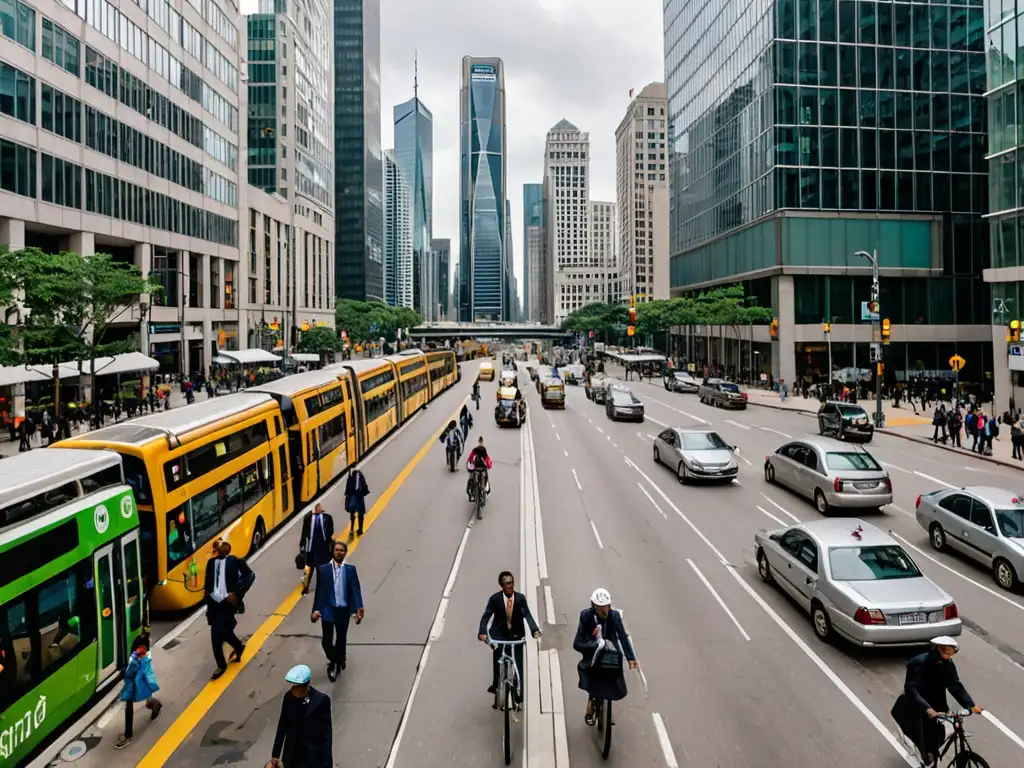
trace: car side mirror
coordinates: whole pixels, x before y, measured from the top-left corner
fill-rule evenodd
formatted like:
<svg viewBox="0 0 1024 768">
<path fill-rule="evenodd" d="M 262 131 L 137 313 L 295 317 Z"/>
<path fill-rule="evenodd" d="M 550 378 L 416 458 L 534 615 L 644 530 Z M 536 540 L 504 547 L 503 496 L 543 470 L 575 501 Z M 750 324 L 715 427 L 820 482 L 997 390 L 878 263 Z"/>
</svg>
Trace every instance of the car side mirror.
<svg viewBox="0 0 1024 768">
<path fill-rule="evenodd" d="M 813 584 L 816 580 L 816 578 L 815 577 L 807 576 L 805 582 L 808 586 L 809 585 Z"/>
<path fill-rule="evenodd" d="M 738 446 L 732 445 L 733 446 L 729 446 L 730 451 L 734 452 L 735 453 L 739 453 L 739 449 Z"/>
</svg>

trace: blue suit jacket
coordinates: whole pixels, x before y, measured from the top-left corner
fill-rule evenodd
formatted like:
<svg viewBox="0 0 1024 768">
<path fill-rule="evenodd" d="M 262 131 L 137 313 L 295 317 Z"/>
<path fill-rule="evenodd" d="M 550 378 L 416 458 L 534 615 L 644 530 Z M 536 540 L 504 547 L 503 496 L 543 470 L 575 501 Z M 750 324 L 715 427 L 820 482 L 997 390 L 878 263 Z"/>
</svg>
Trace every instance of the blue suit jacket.
<svg viewBox="0 0 1024 768">
<path fill-rule="evenodd" d="M 346 608 L 335 608 L 333 596 L 334 584 L 333 561 L 317 567 L 317 582 L 314 596 L 313 611 L 321 613 L 321 620 L 331 623 L 346 619 L 364 606 L 357 571 L 354 565 L 343 563 L 345 582 L 345 588 Z M 348 615 L 338 615 L 346 611 Z"/>
</svg>

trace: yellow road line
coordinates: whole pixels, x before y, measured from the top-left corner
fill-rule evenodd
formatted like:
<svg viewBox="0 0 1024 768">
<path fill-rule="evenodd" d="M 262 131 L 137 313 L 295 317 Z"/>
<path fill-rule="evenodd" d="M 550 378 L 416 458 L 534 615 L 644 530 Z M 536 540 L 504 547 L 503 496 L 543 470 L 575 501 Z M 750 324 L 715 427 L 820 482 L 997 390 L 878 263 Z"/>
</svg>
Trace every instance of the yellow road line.
<svg viewBox="0 0 1024 768">
<path fill-rule="evenodd" d="M 167 729 L 138 765 L 141 768 L 162 768 L 181 744 L 198 725 L 229 686 L 256 655 L 265 643 L 299 602 L 301 597 L 301 585 L 297 585 L 261 626 L 254 632 L 246 643 L 246 651 L 240 663 L 228 665 L 228 670 L 217 680 L 208 682 L 182 713 Z M 459 411 L 467 399 L 462 400 L 450 419 L 445 420 L 381 495 L 367 513 L 364 522 L 364 532 L 372 526 L 451 420 L 457 419 Z M 355 551 L 362 540 L 362 536 L 349 543 L 349 553 Z"/>
</svg>

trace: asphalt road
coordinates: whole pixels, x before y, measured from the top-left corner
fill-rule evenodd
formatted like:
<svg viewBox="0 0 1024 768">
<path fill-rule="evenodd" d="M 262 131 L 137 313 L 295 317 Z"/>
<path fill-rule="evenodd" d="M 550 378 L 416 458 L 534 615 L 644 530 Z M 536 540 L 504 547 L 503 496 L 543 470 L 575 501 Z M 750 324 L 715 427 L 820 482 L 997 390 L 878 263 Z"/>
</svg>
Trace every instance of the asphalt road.
<svg viewBox="0 0 1024 768">
<path fill-rule="evenodd" d="M 476 640 L 476 624 L 501 569 L 513 570 L 545 632 L 538 649 L 557 653 L 562 689 L 527 671 L 546 712 L 554 710 L 556 744 L 563 707 L 570 764 L 575 767 L 708 765 L 726 768 L 804 765 L 895 767 L 905 765 L 888 712 L 902 686 L 907 651 L 869 651 L 820 644 L 797 606 L 758 579 L 751 550 L 755 531 L 818 517 L 813 505 L 763 481 L 762 459 L 788 439 L 815 429 L 813 419 L 760 407 L 729 414 L 649 384 L 632 385 L 648 409 L 644 424 L 614 423 L 576 387 L 568 387 L 565 411 L 545 411 L 529 386 L 530 428 L 497 429 L 491 415 L 495 384 L 486 382 L 472 437 L 483 434 L 493 460 L 492 493 L 482 521 L 471 524 L 465 470 L 451 476 L 434 435 L 466 397 L 475 366 L 466 365 L 464 383 L 442 396 L 364 465 L 375 501 L 394 482 L 393 495 L 351 555 L 363 585 L 367 619 L 350 630 L 349 666 L 336 683 L 327 681 L 317 627 L 309 623 L 309 597 L 292 609 L 298 529 L 284 532 L 259 556 L 257 586 L 239 630 L 261 646 L 224 686 L 207 686 L 211 665 L 205 620 L 175 631 L 153 657 L 167 708 L 155 724 L 137 715 L 135 743 L 118 758 L 143 766 L 263 766 L 269 756 L 287 669 L 298 662 L 311 664 L 315 685 L 333 696 L 336 765 L 398 768 L 501 765 L 500 716 L 489 707 L 489 651 Z M 1015 485 L 1014 470 L 883 435 L 868 447 L 892 472 L 896 502 L 871 520 L 904 538 L 925 572 L 953 594 L 967 623 L 956 665 L 970 692 L 996 719 L 971 719 L 972 743 L 993 767 L 1024 762 L 1024 714 L 1018 707 L 1024 667 L 1024 598 L 1000 591 L 987 572 L 955 556 L 934 553 L 911 515 L 917 494 L 943 483 Z M 646 693 L 636 673 L 629 674 L 630 696 L 615 709 L 615 736 L 610 759 L 600 759 L 593 729 L 585 727 L 572 642 L 579 613 L 597 586 L 608 588 L 623 612 L 650 686 Z M 671 470 L 653 464 L 651 437 L 666 425 L 701 426 L 708 423 L 741 451 L 740 482 L 718 487 L 680 486 Z M 90 768 L 108 763 L 122 716 L 113 708 L 86 732 L 90 751 L 78 764 Z M 534 768 L 556 766 L 553 747 L 536 737 Z M 342 500 L 335 490 L 324 504 L 340 521 Z M 541 715 L 527 707 L 531 743 Z M 536 505 L 538 530 L 526 522 Z"/>
</svg>

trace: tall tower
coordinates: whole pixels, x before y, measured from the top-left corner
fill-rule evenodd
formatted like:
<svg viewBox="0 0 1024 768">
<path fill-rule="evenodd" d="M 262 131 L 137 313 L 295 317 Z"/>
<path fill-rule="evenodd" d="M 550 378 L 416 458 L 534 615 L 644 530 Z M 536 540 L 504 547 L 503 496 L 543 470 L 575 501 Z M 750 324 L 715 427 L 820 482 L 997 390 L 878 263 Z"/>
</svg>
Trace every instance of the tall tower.
<svg viewBox="0 0 1024 768">
<path fill-rule="evenodd" d="M 501 58 L 479 58 L 465 56 L 462 63 L 460 146 L 461 165 L 460 180 L 461 209 L 459 318 L 463 321 L 500 320 L 505 316 L 506 276 L 506 165 L 505 90 L 503 64 Z"/>
<path fill-rule="evenodd" d="M 542 227 L 543 184 L 537 183 L 528 183 L 523 185 L 523 237 L 521 243 L 523 255 L 523 283 L 522 288 L 523 316 L 525 320 L 530 321 L 538 319 L 535 315 L 538 302 L 533 298 L 534 285 L 532 270 L 539 265 L 541 254 L 531 247 L 531 229 Z"/>
<path fill-rule="evenodd" d="M 410 188 L 413 208 L 413 261 L 412 306 L 428 321 L 437 319 L 437 269 L 431 246 L 432 235 L 433 119 L 432 113 L 418 97 L 418 64 L 414 59 L 414 98 L 394 107 L 394 134 L 395 140 L 394 159 L 399 165 Z"/>
<path fill-rule="evenodd" d="M 410 186 L 394 156 L 394 149 L 383 152 L 385 188 L 384 243 L 385 247 L 384 272 L 385 301 L 391 306 L 413 307 L 413 203 Z"/>
</svg>

